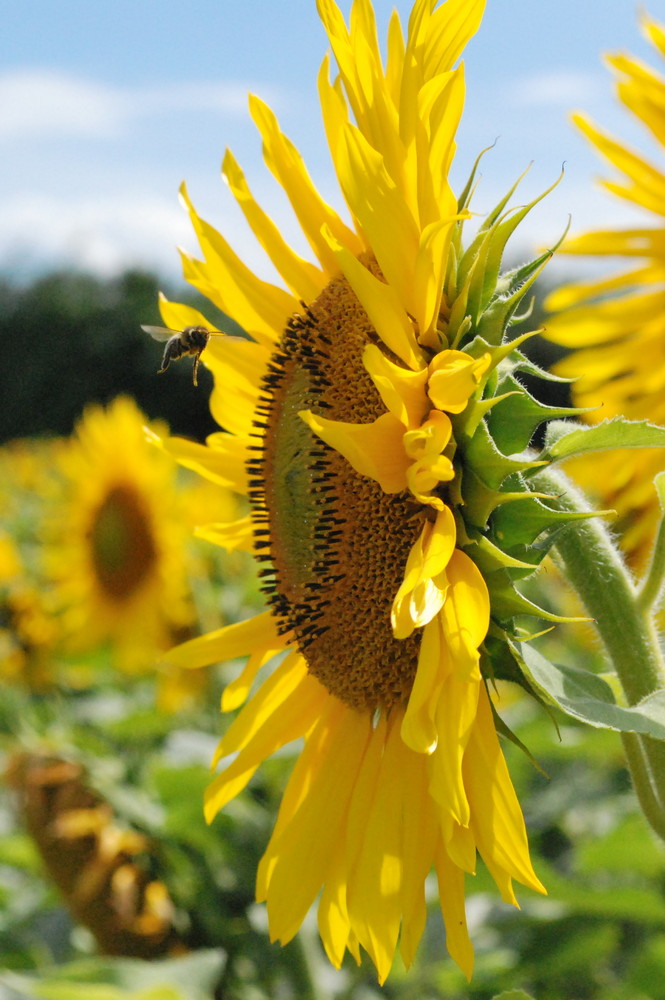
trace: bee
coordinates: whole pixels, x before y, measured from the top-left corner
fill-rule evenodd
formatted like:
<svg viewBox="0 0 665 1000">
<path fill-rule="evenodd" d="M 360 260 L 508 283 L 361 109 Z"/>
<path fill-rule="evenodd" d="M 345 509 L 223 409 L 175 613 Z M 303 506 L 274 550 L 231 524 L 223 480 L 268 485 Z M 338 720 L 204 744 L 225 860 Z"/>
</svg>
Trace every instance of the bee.
<svg viewBox="0 0 665 1000">
<path fill-rule="evenodd" d="M 157 326 L 142 325 L 141 329 L 152 336 L 155 340 L 166 342 L 161 367 L 157 374 L 165 373 L 172 361 L 176 361 L 185 356 L 194 356 L 193 377 L 193 385 L 198 386 L 198 368 L 201 355 L 206 347 L 211 336 L 226 336 L 218 331 L 211 331 L 203 326 L 189 326 L 180 331 L 173 330 Z"/>
</svg>

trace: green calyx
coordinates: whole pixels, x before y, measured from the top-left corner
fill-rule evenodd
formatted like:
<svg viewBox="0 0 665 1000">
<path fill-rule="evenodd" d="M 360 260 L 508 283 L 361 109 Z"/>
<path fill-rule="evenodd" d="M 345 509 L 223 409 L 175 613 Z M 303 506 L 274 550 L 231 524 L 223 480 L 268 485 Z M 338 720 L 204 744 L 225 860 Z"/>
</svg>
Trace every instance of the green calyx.
<svg viewBox="0 0 665 1000">
<path fill-rule="evenodd" d="M 555 420 L 568 422 L 584 412 L 577 408 L 547 406 L 529 393 L 522 380 L 523 375 L 559 382 L 565 381 L 540 369 L 520 349 L 538 330 L 511 338 L 511 329 L 529 313 L 523 309 L 524 299 L 557 247 L 547 251 L 532 261 L 503 273 L 501 269 L 507 243 L 523 219 L 545 195 L 514 211 L 506 208 L 517 183 L 485 219 L 469 247 L 462 248 L 463 218 L 456 226 L 445 291 L 450 310 L 446 332 L 447 345 L 476 357 L 490 354 L 491 364 L 477 392 L 463 412 L 453 418 L 456 476 L 452 494 L 458 526 L 458 544 L 479 566 L 490 592 L 493 626 L 485 646 L 485 669 L 489 675 L 514 679 L 536 694 L 534 686 L 526 679 L 512 644 L 523 637 L 518 622 L 524 614 L 552 622 L 569 621 L 536 605 L 517 589 L 517 583 L 532 576 L 553 544 L 559 531 L 577 517 L 588 517 L 596 514 L 561 512 L 547 502 L 553 498 L 530 487 L 529 476 L 554 461 L 554 455 L 532 445 L 539 426 Z M 478 162 L 459 202 L 460 213 L 466 215 Z"/>
</svg>

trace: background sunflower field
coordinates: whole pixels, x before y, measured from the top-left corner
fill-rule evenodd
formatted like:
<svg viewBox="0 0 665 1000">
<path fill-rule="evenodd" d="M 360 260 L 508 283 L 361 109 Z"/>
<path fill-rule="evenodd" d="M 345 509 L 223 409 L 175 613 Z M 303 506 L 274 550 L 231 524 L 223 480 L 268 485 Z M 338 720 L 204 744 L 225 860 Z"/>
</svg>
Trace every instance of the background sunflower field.
<svg viewBox="0 0 665 1000">
<path fill-rule="evenodd" d="M 269 943 L 263 910 L 253 902 L 253 878 L 291 759 L 278 756 L 210 828 L 203 820 L 201 801 L 222 723 L 217 708 L 229 668 L 168 675 L 158 664 L 167 639 L 152 632 L 153 651 L 145 646 L 145 607 L 133 626 L 141 661 L 118 654 L 128 637 L 92 629 L 89 643 L 72 649 L 65 633 L 66 603 L 49 569 L 49 554 L 72 540 L 84 493 L 99 497 L 109 475 L 109 463 L 71 462 L 91 412 L 96 414 L 98 435 L 119 450 L 118 430 L 104 425 L 124 396 L 132 420 L 169 422 L 180 434 L 199 439 L 212 429 L 206 407 L 207 371 L 196 391 L 184 364 L 162 379 L 155 378 L 155 344 L 137 334 L 139 322 L 152 319 L 157 281 L 148 274 L 129 272 L 110 282 L 78 274 L 54 274 L 19 289 L 6 282 L 0 325 L 4 354 L 0 462 L 4 487 L 0 504 L 0 657 L 3 685 L 0 724 L 4 786 L 0 808 L 0 997 L 208 998 L 311 997 L 440 997 L 485 1000 L 518 987 L 539 1000 L 602 998 L 658 1000 L 665 992 L 664 855 L 636 807 L 617 736 L 550 716 L 509 691 L 501 691 L 502 710 L 539 765 L 508 743 L 509 765 L 527 816 L 537 872 L 549 889 L 548 900 L 524 892 L 521 913 L 508 913 L 490 896 L 488 875 L 481 871 L 469 885 L 469 920 L 478 953 L 472 985 L 442 956 L 443 927 L 433 905 L 423 946 L 409 975 L 398 969 L 380 990 L 370 968 L 351 963 L 335 974 L 327 967 L 312 923 L 286 949 Z M 161 610 L 174 641 L 246 617 L 261 606 L 255 571 L 245 553 L 224 554 L 192 533 L 198 519 L 229 508 L 230 496 L 171 466 L 161 469 L 154 518 L 165 517 L 161 530 L 181 543 L 182 599 L 190 610 L 169 623 L 169 603 Z M 583 626 L 560 626 L 547 642 L 592 664 L 597 653 Z M 47 331 L 67 329 L 68 353 L 52 352 Z M 543 585 L 557 603 L 557 579 L 546 574 Z"/>
</svg>

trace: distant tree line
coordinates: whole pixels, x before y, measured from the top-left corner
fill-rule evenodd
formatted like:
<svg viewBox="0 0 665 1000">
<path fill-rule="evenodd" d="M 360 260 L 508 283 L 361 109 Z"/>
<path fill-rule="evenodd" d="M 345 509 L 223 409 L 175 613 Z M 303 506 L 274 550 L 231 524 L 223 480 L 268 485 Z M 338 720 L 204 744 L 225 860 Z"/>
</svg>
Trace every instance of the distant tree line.
<svg viewBox="0 0 665 1000">
<path fill-rule="evenodd" d="M 158 289 L 163 287 L 153 275 L 133 270 L 109 281 L 81 273 L 63 272 L 40 277 L 25 287 L 0 277 L 0 442 L 27 436 L 70 433 L 87 402 L 106 403 L 121 393 L 132 395 L 148 417 L 166 419 L 173 433 L 201 439 L 217 428 L 209 413 L 208 400 L 212 379 L 208 372 L 201 370 L 198 389 L 192 385 L 191 364 L 185 361 L 158 377 L 163 347 L 140 330 L 141 323 L 161 324 L 157 304 Z M 183 295 L 172 294 L 182 302 Z"/>
<path fill-rule="evenodd" d="M 0 278 L 0 442 L 27 436 L 70 433 L 87 402 L 106 403 L 121 393 L 130 394 L 149 417 L 166 419 L 173 433 L 201 440 L 217 428 L 209 413 L 208 399 L 212 383 L 210 373 L 201 366 L 198 389 L 192 385 L 191 363 L 188 358 L 157 377 L 163 347 L 140 330 L 141 324 L 159 324 L 158 291 L 161 287 L 170 297 L 196 305 L 220 328 L 233 332 L 231 321 L 194 294 L 165 288 L 154 275 L 131 269 L 117 278 L 107 280 L 75 272 L 59 272 L 40 277 L 27 286 L 19 286 L 7 278 Z M 545 368 L 562 352 L 538 339 L 525 349 Z M 560 387 L 530 380 L 529 390 L 556 405 L 565 400 Z M 514 331 L 538 328 L 543 318 L 537 295 L 532 315 Z"/>
</svg>

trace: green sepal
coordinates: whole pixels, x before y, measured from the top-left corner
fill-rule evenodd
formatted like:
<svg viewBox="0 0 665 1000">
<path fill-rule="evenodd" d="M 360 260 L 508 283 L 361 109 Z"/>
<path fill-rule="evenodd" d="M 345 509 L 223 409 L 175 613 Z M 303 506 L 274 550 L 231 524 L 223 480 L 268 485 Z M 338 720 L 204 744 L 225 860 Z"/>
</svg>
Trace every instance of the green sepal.
<svg viewBox="0 0 665 1000">
<path fill-rule="evenodd" d="M 458 541 L 458 545 L 466 551 L 476 564 L 484 576 L 500 569 L 505 569 L 532 573 L 534 568 L 532 563 L 524 561 L 513 554 L 505 551 L 497 545 L 488 537 L 484 535 L 480 535 L 476 538 L 467 535 L 465 544 Z M 467 550 L 473 546 L 472 552 Z"/>
<path fill-rule="evenodd" d="M 499 388 L 504 399 L 488 413 L 488 424 L 491 435 L 499 449 L 505 454 L 511 455 L 527 448 L 537 427 L 542 423 L 556 418 L 576 415 L 579 411 L 570 407 L 552 407 L 539 402 L 511 375 L 501 381 Z"/>
<path fill-rule="evenodd" d="M 477 320 L 477 333 L 493 344 L 500 344 L 506 329 L 510 326 L 512 321 L 517 321 L 515 314 L 524 296 L 534 283 L 551 258 L 553 251 L 548 250 L 539 257 L 529 262 L 510 274 L 511 278 L 510 283 L 500 286 Z"/>
<path fill-rule="evenodd" d="M 493 716 L 495 729 L 498 734 L 502 736 L 522 751 L 536 770 L 547 779 L 549 777 L 528 748 L 516 735 L 499 715 L 496 710 L 493 703 L 490 702 Z"/>
<path fill-rule="evenodd" d="M 613 513 L 608 511 L 570 512 L 554 510 L 540 501 L 546 498 L 533 495 L 526 495 L 509 505 L 498 507 L 493 514 L 491 521 L 492 536 L 503 546 L 510 550 L 518 546 L 531 546 L 544 532 L 575 520 L 579 520 Z"/>
<path fill-rule="evenodd" d="M 499 336 L 486 336 L 492 343 L 500 343 L 508 321 L 523 296 L 552 255 L 553 250 L 546 251 L 536 262 L 531 262 L 499 279 L 502 260 L 507 242 L 526 215 L 559 183 L 559 178 L 553 185 L 528 204 L 519 209 L 497 216 L 497 209 L 485 220 L 478 235 L 460 261 L 458 276 L 464 284 L 469 273 L 473 275 L 469 292 L 468 311 L 476 325 L 482 321 L 489 327 L 494 327 Z M 501 316 L 483 316 L 491 302 L 502 303 Z M 503 202 L 503 208 L 522 178 L 520 177 Z"/>
<path fill-rule="evenodd" d="M 555 421 L 548 426 L 542 458 L 554 462 L 591 452 L 611 449 L 634 448 L 665 448 L 665 428 L 646 421 L 631 421 L 622 416 L 617 416 L 598 424 L 586 426 L 576 424 L 571 426 L 569 422 Z"/>
<path fill-rule="evenodd" d="M 465 412 L 465 429 L 469 437 L 472 437 L 481 421 L 498 403 L 514 395 L 522 393 L 508 392 L 504 394 L 492 396 L 482 399 L 471 399 L 467 405 Z"/>
<path fill-rule="evenodd" d="M 508 622 L 517 615 L 530 615 L 549 621 L 559 623 L 568 623 L 589 621 L 583 617 L 560 616 L 547 611 L 532 602 L 517 590 L 512 575 L 504 570 L 500 570 L 484 578 L 491 596 L 492 615 L 502 622 Z"/>
<path fill-rule="evenodd" d="M 639 733 L 660 740 L 665 740 L 665 689 L 659 689 L 634 706 L 617 705 L 611 685 L 597 674 L 576 668 L 552 663 L 532 646 L 509 643 L 517 660 L 529 681 L 544 699 L 562 710 L 565 714 L 597 728 L 603 728 L 621 732 Z"/>
<path fill-rule="evenodd" d="M 475 180 L 481 162 L 484 156 L 494 147 L 495 143 L 483 149 L 478 155 L 471 170 L 469 177 L 458 199 L 458 214 L 464 212 L 469 206 L 476 185 Z"/>
<path fill-rule="evenodd" d="M 540 467 L 547 463 L 540 459 L 534 460 L 506 456 L 497 447 L 485 423 L 481 423 L 475 430 L 472 438 L 464 444 L 464 465 L 474 470 L 479 480 L 492 490 L 498 491 L 506 478 L 511 474 L 533 468 Z M 457 432 L 456 421 L 454 421 L 455 435 L 458 445 L 463 440 L 465 423 L 461 423 L 461 433 Z"/>
</svg>

